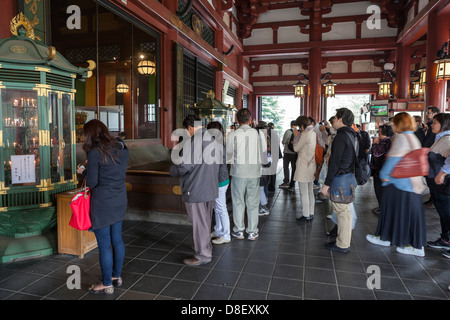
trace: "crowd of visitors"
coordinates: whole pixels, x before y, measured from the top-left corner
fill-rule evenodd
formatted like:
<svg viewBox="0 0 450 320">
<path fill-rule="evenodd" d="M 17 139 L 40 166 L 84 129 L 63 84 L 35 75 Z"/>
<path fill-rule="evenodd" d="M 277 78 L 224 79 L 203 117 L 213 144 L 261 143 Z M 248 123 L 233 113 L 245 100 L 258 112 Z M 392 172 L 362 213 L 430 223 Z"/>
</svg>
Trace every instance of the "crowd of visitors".
<svg viewBox="0 0 450 320">
<path fill-rule="evenodd" d="M 302 205 L 296 216 L 298 223 L 313 223 L 316 198 L 313 188 L 322 183 L 317 199 L 333 203 L 330 216 L 337 225 L 327 234 L 336 239 L 325 245 L 329 250 L 346 253 L 350 250 L 352 233 L 357 218 L 353 205 L 355 189 L 366 182 L 360 177 L 366 165 L 370 169 L 378 206 L 372 210 L 378 217 L 378 225 L 373 234 L 367 234 L 366 239 L 374 245 L 395 246 L 398 253 L 424 257 L 426 248 L 441 249 L 444 256 L 450 258 L 450 130 L 450 114 L 441 113 L 434 106 L 427 110 L 427 123 L 423 124 L 420 117 L 411 117 L 407 112 L 400 112 L 378 127 L 377 134 L 372 138 L 354 122 L 354 116 L 350 109 L 340 108 L 329 120 L 316 123 L 311 117 L 301 116 L 291 122 L 281 141 L 273 126 L 262 121 L 254 123 L 249 109 L 240 109 L 236 115 L 237 125 L 226 133 L 220 122 L 211 122 L 205 127 L 196 115 L 188 115 L 184 121 L 183 147 L 173 148 L 182 159 L 170 167 L 170 175 L 180 178 L 182 196 L 188 215 L 192 222 L 194 255 L 184 260 L 184 264 L 194 266 L 209 263 L 212 257 L 212 246 L 228 243 L 233 239 L 255 241 L 259 235 L 258 224 L 260 216 L 269 215 L 268 196 L 273 189 L 279 157 L 283 158 L 283 183 L 278 187 L 293 192 L 297 181 Z M 86 185 L 92 189 L 91 218 L 93 227 L 99 246 L 102 283 L 92 286 L 90 290 L 94 293 L 112 293 L 114 286 L 120 286 L 124 252 L 121 230 L 127 203 L 124 185 L 128 151 L 123 139 L 114 139 L 100 121 L 92 120 L 86 124 L 84 149 L 87 154 L 87 167 L 76 170 L 87 179 Z M 405 177 L 398 177 L 394 170 L 411 152 L 424 148 L 428 152 L 428 175 L 411 174 Z M 430 194 L 430 201 L 440 215 L 441 236 L 435 240 L 427 239 L 423 195 L 427 188 Z M 230 218 L 227 205 L 227 189 L 231 194 L 232 214 Z M 419 165 L 411 162 L 411 173 Z M 281 153 L 280 143 L 284 146 Z"/>
<path fill-rule="evenodd" d="M 366 165 L 371 175 L 378 205 L 372 212 L 380 219 L 375 233 L 365 236 L 373 245 L 394 246 L 399 253 L 420 256 L 425 256 L 425 247 L 447 249 L 443 254 L 450 257 L 450 182 L 447 174 L 450 170 L 450 115 L 430 107 L 427 113 L 427 123 L 422 125 L 420 117 L 413 117 L 402 111 L 378 127 L 377 134 L 371 138 L 368 133 L 355 124 L 354 114 L 349 109 L 341 108 L 327 121 L 317 122 L 310 117 L 300 116 L 291 122 L 280 142 L 274 130 L 262 120 L 256 123 L 248 109 L 240 109 L 236 116 L 237 123 L 227 135 L 223 150 L 223 161 L 219 169 L 218 195 L 214 207 L 216 222 L 212 233 L 204 231 L 205 243 L 221 244 L 230 242 L 232 238 L 254 240 L 259 236 L 258 224 L 260 216 L 271 214 L 268 205 L 268 186 L 274 174 L 263 170 L 278 160 L 276 153 L 283 158 L 283 183 L 278 187 L 293 193 L 297 181 L 301 200 L 301 210 L 295 213 L 298 223 L 309 223 L 313 221 L 316 198 L 323 201 L 332 201 L 332 211 L 329 216 L 337 225 L 327 234 L 336 238 L 325 246 L 330 250 L 344 253 L 350 251 L 352 231 L 358 216 L 353 205 L 354 191 L 364 180 L 358 179 Z M 430 172 L 428 176 L 412 176 L 404 178 L 395 178 L 392 173 L 397 164 L 410 152 L 424 147 L 430 148 L 429 157 Z M 427 187 L 430 191 L 430 200 L 439 213 L 442 231 L 440 239 L 427 242 L 424 205 L 422 197 Z M 332 196 L 336 186 L 345 176 L 354 177 L 348 183 L 349 195 Z M 229 183 L 232 207 L 232 228 L 228 214 L 225 193 Z M 197 259 L 194 264 L 207 263 L 211 256 L 196 255 Z M 208 123 L 208 128 L 217 128 L 225 135 L 219 122 Z M 185 186 L 182 194 L 194 191 Z M 213 166 L 217 165 L 201 163 L 196 166 Z M 316 196 L 314 190 L 321 184 L 320 190 Z M 212 208 L 201 213 L 211 215 Z M 284 151 L 276 150 L 281 142 Z M 208 179 L 198 177 L 203 183 Z M 228 174 L 226 160 L 230 169 Z"/>
</svg>

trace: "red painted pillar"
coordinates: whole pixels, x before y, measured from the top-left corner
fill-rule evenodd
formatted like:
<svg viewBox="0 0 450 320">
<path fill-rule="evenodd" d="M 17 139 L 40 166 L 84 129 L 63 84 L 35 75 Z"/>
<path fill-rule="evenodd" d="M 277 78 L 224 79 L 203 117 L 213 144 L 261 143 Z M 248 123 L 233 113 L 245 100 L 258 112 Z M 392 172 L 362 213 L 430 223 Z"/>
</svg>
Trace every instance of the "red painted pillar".
<svg viewBox="0 0 450 320">
<path fill-rule="evenodd" d="M 3 0 L 2 3 L 2 7 L 0 11 L 0 39 L 3 39 L 8 38 L 12 36 L 9 25 L 13 17 L 17 15 L 17 13 L 16 0 Z"/>
<path fill-rule="evenodd" d="M 321 72 L 322 68 L 321 49 L 319 48 L 312 48 L 309 52 L 309 88 L 308 106 L 306 109 L 306 116 L 310 116 L 317 121 L 320 116 L 321 100 Z"/>
<path fill-rule="evenodd" d="M 178 8 L 178 3 L 177 1 L 169 0 L 164 0 L 163 3 L 163 5 L 173 13 L 176 14 L 176 12 Z"/>
<path fill-rule="evenodd" d="M 436 65 L 433 61 L 437 59 L 437 53 L 441 48 L 444 42 L 448 41 L 449 37 L 450 18 L 448 14 L 448 10 L 441 12 L 434 10 L 428 15 L 428 23 L 426 51 L 426 66 L 427 70 L 426 79 L 425 107 L 432 106 L 437 106 L 443 113 L 445 110 L 446 88 L 446 83 L 443 81 L 435 81 L 436 69 Z"/>
<path fill-rule="evenodd" d="M 171 141 L 171 134 L 177 128 L 174 128 L 175 118 L 175 107 L 171 107 L 176 105 L 175 97 L 172 90 L 172 86 L 164 85 L 163 84 L 161 92 L 162 97 L 161 101 L 163 102 L 160 109 L 161 111 L 161 141 L 163 145 L 169 148 L 173 148 L 176 143 L 177 142 Z M 174 49 L 174 45 L 178 40 L 178 34 L 176 30 L 170 29 L 167 34 L 162 36 L 162 46 L 163 54 L 161 58 L 161 82 L 166 84 L 175 82 L 174 66 L 175 62 L 173 51 Z"/>
<path fill-rule="evenodd" d="M 410 74 L 411 54 L 411 50 L 410 46 L 402 46 L 397 49 L 397 66 L 396 85 L 397 83 L 396 97 L 399 99 L 405 99 L 409 98 L 410 80 Z"/>
</svg>

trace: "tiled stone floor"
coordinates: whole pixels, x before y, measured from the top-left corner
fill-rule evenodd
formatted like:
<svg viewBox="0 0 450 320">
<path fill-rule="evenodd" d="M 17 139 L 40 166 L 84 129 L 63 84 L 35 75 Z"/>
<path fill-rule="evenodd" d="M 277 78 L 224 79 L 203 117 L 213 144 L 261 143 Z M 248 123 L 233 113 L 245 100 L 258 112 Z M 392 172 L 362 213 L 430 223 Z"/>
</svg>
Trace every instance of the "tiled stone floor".
<svg viewBox="0 0 450 320">
<path fill-rule="evenodd" d="M 371 211 L 375 204 L 372 182 L 359 188 L 355 207 L 359 217 L 352 238 L 351 250 L 348 254 L 329 252 L 323 245 L 330 240 L 324 233 L 334 225 L 326 216 L 331 213 L 329 202 L 316 202 L 316 214 L 313 223 L 302 224 L 295 221 L 295 211 L 302 209 L 298 186 L 294 194 L 278 188 L 270 200 L 271 214 L 260 218 L 260 236 L 256 241 L 234 240 L 229 244 L 214 247 L 212 263 L 196 267 L 185 267 L 181 261 L 192 254 L 192 235 L 190 226 L 166 224 L 144 221 L 125 221 L 123 233 L 126 246 L 126 256 L 123 274 L 124 284 L 109 296 L 98 296 L 87 293 L 88 285 L 99 282 L 100 273 L 97 250 L 90 252 L 82 259 L 72 255 L 58 254 L 0 265 L 0 299 L 7 300 L 89 300 L 93 299 L 148 300 L 169 300 L 173 299 L 206 300 L 341 300 L 435 299 L 450 300 L 450 260 L 442 256 L 440 250 L 426 248 L 426 256 L 422 258 L 402 255 L 396 252 L 394 248 L 379 247 L 367 242 L 365 236 L 376 228 L 377 218 Z M 426 209 L 429 241 L 438 238 L 440 228 L 438 216 L 435 209 Z M 79 266 L 81 271 L 81 289 L 68 289 L 66 282 L 70 274 L 66 269 L 72 265 Z M 373 275 L 368 266 L 380 267 L 380 289 L 367 289 L 367 279 Z"/>
</svg>

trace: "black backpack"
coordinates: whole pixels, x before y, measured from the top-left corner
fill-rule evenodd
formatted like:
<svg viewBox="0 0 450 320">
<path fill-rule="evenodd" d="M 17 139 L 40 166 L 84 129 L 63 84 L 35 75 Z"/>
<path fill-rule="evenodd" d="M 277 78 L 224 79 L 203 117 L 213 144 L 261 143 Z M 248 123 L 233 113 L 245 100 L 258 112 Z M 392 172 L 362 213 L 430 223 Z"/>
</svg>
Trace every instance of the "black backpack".
<svg viewBox="0 0 450 320">
<path fill-rule="evenodd" d="M 293 146 L 294 138 L 295 138 L 293 132 L 292 128 L 291 131 L 292 132 L 288 145 L 288 150 L 293 151 L 291 152 L 295 152 L 294 149 L 294 144 Z"/>
<path fill-rule="evenodd" d="M 370 167 L 369 167 L 367 159 L 360 158 L 358 155 L 358 139 L 356 136 L 354 139 L 354 143 L 351 144 L 354 145 L 355 156 L 354 160 L 355 164 L 355 177 L 358 185 L 362 185 L 366 184 L 369 180 L 371 175 Z M 352 138 L 351 134 L 346 132 L 350 138 L 353 142 L 353 136 Z"/>
</svg>

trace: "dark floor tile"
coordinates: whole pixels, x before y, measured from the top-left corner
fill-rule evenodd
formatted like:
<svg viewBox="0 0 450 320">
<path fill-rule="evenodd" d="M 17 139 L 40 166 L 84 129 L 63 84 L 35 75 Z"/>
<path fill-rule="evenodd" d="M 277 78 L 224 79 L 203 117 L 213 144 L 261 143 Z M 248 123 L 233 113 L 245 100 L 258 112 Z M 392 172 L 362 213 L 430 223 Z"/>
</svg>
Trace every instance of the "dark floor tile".
<svg viewBox="0 0 450 320">
<path fill-rule="evenodd" d="M 328 283 L 332 284 L 336 284 L 336 276 L 334 270 L 319 269 L 313 268 L 305 268 L 305 281 L 314 282 Z"/>
<path fill-rule="evenodd" d="M 259 261 L 247 261 L 247 262 L 243 270 L 244 273 L 254 274 L 257 275 L 268 276 L 268 277 L 272 276 L 273 271 L 274 267 L 274 263 L 267 263 Z"/>
<path fill-rule="evenodd" d="M 303 280 L 304 276 L 303 272 L 304 268 L 301 266 L 297 266 L 280 264 L 276 264 L 274 269 L 273 276 L 274 277 L 284 278 L 298 280 Z"/>
<path fill-rule="evenodd" d="M 178 299 L 185 299 L 189 300 L 193 298 L 200 285 L 200 283 L 188 281 L 176 280 L 172 280 L 168 285 L 161 293 L 162 296 L 171 297 Z"/>
<path fill-rule="evenodd" d="M 193 298 L 193 300 L 228 300 L 231 294 L 233 288 L 207 284 L 203 284 L 199 289 Z"/>
<path fill-rule="evenodd" d="M 304 282 L 304 299 L 325 300 L 338 300 L 339 298 L 338 289 L 336 285 L 326 284 L 322 283 L 308 282 Z"/>
<path fill-rule="evenodd" d="M 403 294 L 392 292 L 388 292 L 380 290 L 374 290 L 374 293 L 378 301 L 379 300 L 413 300 L 413 298 L 408 294 Z"/>
<path fill-rule="evenodd" d="M 339 285 L 338 289 L 339 291 L 340 299 L 343 300 L 376 300 L 376 297 L 373 291 L 369 289 L 357 288 L 351 287 L 347 287 Z"/>
<path fill-rule="evenodd" d="M 156 264 L 145 274 L 160 277 L 172 278 L 176 276 L 184 266 L 177 264 L 165 263 L 161 262 Z"/>
<path fill-rule="evenodd" d="M 16 274 L 8 278 L 0 283 L 1 288 L 4 289 L 15 291 L 19 291 L 42 278 L 41 277 L 41 276 L 33 274 L 21 273 L 16 273 Z"/>
<path fill-rule="evenodd" d="M 265 300 L 266 298 L 266 293 L 253 291 L 248 290 L 244 289 L 236 288 L 233 292 L 231 297 L 230 300 L 244 300 L 248 301 L 257 300 Z"/>
<path fill-rule="evenodd" d="M 269 291 L 270 294 L 281 294 L 281 295 L 301 297 L 303 296 L 303 281 L 289 279 L 281 278 L 273 278 L 271 281 Z"/>
<path fill-rule="evenodd" d="M 281 264 L 294 265 L 301 266 L 304 264 L 304 260 L 305 258 L 303 255 L 293 254 L 279 253 L 277 259 L 277 264 Z"/>
<path fill-rule="evenodd" d="M 159 277 L 149 276 L 144 276 L 136 282 L 130 289 L 130 290 L 140 292 L 155 294 L 159 294 L 168 284 L 171 280 L 171 279 Z"/>
<path fill-rule="evenodd" d="M 63 282 L 59 279 L 53 278 L 44 277 L 39 280 L 31 284 L 22 290 L 23 293 L 26 293 L 44 297 L 48 295 L 54 291 L 62 286 L 64 286 Z"/>
<path fill-rule="evenodd" d="M 337 283 L 341 286 L 353 287 L 358 288 L 368 288 L 367 283 L 368 278 L 366 274 L 358 273 L 345 272 L 341 271 L 336 271 Z"/>
<path fill-rule="evenodd" d="M 240 259 L 235 259 L 222 257 L 217 263 L 214 268 L 214 269 L 218 270 L 231 271 L 241 272 L 246 262 L 246 260 Z"/>
<path fill-rule="evenodd" d="M 124 265 L 124 270 L 128 271 L 127 272 L 144 274 L 148 272 L 149 270 L 153 268 L 156 263 L 155 261 L 146 260 L 142 259 L 134 259 Z"/>
<path fill-rule="evenodd" d="M 209 274 L 211 270 L 200 266 L 198 267 L 185 267 L 177 274 L 175 278 L 179 280 L 193 281 L 196 282 L 203 282 Z"/>
<path fill-rule="evenodd" d="M 268 277 L 261 276 L 252 274 L 248 274 L 242 273 L 236 285 L 237 288 L 245 289 L 250 290 L 266 292 L 269 286 L 270 280 L 270 278 Z"/>
<path fill-rule="evenodd" d="M 436 283 L 429 281 L 419 281 L 407 279 L 403 279 L 404 282 L 407 288 L 411 295 L 413 295 L 433 298 L 444 299 L 449 298 L 444 293 L 440 287 Z"/>
</svg>

